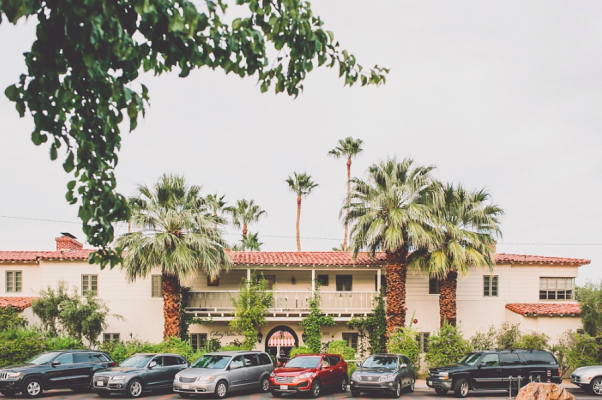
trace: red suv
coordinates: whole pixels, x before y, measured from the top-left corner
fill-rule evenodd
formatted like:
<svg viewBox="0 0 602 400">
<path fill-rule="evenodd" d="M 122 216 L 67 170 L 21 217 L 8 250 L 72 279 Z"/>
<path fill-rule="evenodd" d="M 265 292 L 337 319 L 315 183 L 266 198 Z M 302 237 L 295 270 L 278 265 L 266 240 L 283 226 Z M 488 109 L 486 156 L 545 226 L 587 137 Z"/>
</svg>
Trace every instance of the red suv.
<svg viewBox="0 0 602 400">
<path fill-rule="evenodd" d="M 340 355 L 328 354 L 306 354 L 296 356 L 282 367 L 275 370 L 270 376 L 270 388 L 271 392 L 274 397 L 280 397 L 284 393 L 307 393 L 312 397 L 318 397 L 323 387 L 334 386 L 341 392 L 345 392 L 348 384 L 348 370 L 347 363 L 342 359 Z"/>
</svg>

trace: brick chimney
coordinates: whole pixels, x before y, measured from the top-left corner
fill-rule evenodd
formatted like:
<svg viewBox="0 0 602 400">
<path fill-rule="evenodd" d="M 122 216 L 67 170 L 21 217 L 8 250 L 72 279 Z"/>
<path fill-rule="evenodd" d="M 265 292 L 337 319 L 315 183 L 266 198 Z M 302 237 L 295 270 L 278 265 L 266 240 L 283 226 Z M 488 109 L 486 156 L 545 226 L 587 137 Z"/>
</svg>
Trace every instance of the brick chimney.
<svg viewBox="0 0 602 400">
<path fill-rule="evenodd" d="M 69 233 L 61 233 L 62 237 L 55 238 L 56 242 L 56 251 L 67 251 L 80 250 L 83 248 L 83 244 L 77 241 L 75 236 L 74 236 Z"/>
</svg>

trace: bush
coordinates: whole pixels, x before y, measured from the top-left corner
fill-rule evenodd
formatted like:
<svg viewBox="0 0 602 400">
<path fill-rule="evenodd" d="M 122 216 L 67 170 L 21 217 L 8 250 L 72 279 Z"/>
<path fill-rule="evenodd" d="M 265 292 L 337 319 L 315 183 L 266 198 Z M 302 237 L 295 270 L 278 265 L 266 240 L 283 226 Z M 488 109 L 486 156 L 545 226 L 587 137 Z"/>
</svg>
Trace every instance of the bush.
<svg viewBox="0 0 602 400">
<path fill-rule="evenodd" d="M 348 379 L 350 383 L 351 381 L 351 375 L 356 371 L 358 367 L 356 363 L 354 362 L 348 364 Z"/>
<path fill-rule="evenodd" d="M 518 340 L 514 344 L 515 348 L 532 349 L 545 350 L 550 348 L 548 342 L 550 337 L 542 333 L 538 333 L 534 331 L 533 332 L 521 335 Z"/>
<path fill-rule="evenodd" d="M 349 347 L 346 340 L 335 340 L 329 344 L 328 349 L 328 354 L 337 354 L 342 356 L 344 360 L 355 360 L 355 350 Z"/>
<path fill-rule="evenodd" d="M 419 334 L 415 329 L 408 327 L 396 327 L 389 335 L 389 339 L 387 343 L 387 348 L 390 353 L 403 354 L 408 357 L 413 364 L 415 369 L 419 371 L 420 357 L 420 347 L 418 342 L 416 339 Z"/>
<path fill-rule="evenodd" d="M 0 367 L 22 363 L 36 355 L 41 353 L 46 350 L 42 334 L 40 330 L 36 328 L 20 328 L 13 330 L 6 330 L 0 333 Z"/>
<path fill-rule="evenodd" d="M 496 338 L 496 347 L 502 349 L 509 349 L 516 348 L 516 343 L 521 335 L 520 328 L 520 324 L 514 324 L 512 325 L 507 322 L 503 322 L 501 325 Z"/>
<path fill-rule="evenodd" d="M 461 358 L 466 354 L 473 350 L 471 345 L 467 340 L 463 338 L 460 328 L 451 326 L 447 321 L 444 321 L 444 326 L 438 330 L 435 334 L 429 338 L 429 347 L 425 357 L 427 363 L 430 368 L 436 367 L 457 362 Z"/>
<path fill-rule="evenodd" d="M 497 338 L 498 333 L 495 326 L 491 325 L 488 331 L 478 331 L 469 339 L 470 343 L 474 350 L 487 350 L 496 348 Z"/>
<path fill-rule="evenodd" d="M 599 365 L 601 345 L 600 345 L 601 337 L 593 337 L 587 334 L 571 333 L 569 336 L 566 354 L 567 363 L 571 371 L 572 370 L 584 366 Z"/>
<path fill-rule="evenodd" d="M 11 307 L 4 308 L 0 308 L 0 331 L 6 331 L 4 330 L 23 328 L 27 326 L 28 322 L 26 318 L 19 316 L 15 310 Z"/>
<path fill-rule="evenodd" d="M 291 358 L 299 354 L 314 354 L 314 353 L 308 346 L 302 345 L 301 346 L 294 348 L 291 349 L 289 356 Z"/>
<path fill-rule="evenodd" d="M 368 350 L 370 354 L 385 353 L 386 351 L 386 314 L 385 301 L 383 296 L 379 295 L 375 300 L 374 310 L 366 316 L 354 316 L 347 324 L 347 326 L 352 329 L 357 328 L 359 332 L 359 337 L 363 339 L 367 335 L 363 332 L 367 330 L 369 347 Z M 360 340 L 358 350 L 360 357 L 364 358 L 365 349 L 364 340 Z"/>
<path fill-rule="evenodd" d="M 220 348 L 220 351 L 237 351 L 241 350 L 241 347 L 233 345 L 228 345 Z"/>
<path fill-rule="evenodd" d="M 113 341 L 101 343 L 100 349 L 108 353 L 117 364 L 129 357 L 137 353 L 171 353 L 178 354 L 186 358 L 189 362 L 193 362 L 206 352 L 203 348 L 195 352 L 190 344 L 178 338 L 171 337 L 168 341 L 164 341 L 156 344 L 134 340 L 126 342 L 119 342 Z M 238 347 L 236 350 L 240 350 Z"/>
</svg>

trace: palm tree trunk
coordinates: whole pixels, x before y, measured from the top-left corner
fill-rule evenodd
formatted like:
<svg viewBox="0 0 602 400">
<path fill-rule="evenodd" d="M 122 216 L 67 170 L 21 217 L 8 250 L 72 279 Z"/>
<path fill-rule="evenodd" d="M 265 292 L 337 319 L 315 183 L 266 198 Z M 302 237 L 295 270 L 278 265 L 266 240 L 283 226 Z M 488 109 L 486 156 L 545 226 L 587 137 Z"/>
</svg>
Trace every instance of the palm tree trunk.
<svg viewBox="0 0 602 400">
<path fill-rule="evenodd" d="M 245 251 L 245 245 L 248 231 L 247 224 L 244 224 L 243 226 L 242 237 L 243 235 L 242 242 L 242 250 Z"/>
<path fill-rule="evenodd" d="M 457 279 L 458 273 L 455 271 L 449 271 L 444 279 L 440 280 L 439 287 L 440 294 L 439 295 L 440 319 L 440 325 L 442 328 L 446 319 L 451 326 L 456 326 L 457 320 L 456 296 L 457 292 Z"/>
<path fill-rule="evenodd" d="M 180 314 L 181 303 L 180 284 L 179 280 L 177 276 L 170 275 L 163 273 L 162 276 L 162 287 L 164 302 L 163 312 L 164 314 L 164 341 L 172 337 L 180 338 L 180 326 L 181 321 Z"/>
<path fill-rule="evenodd" d="M 350 170 L 352 161 L 350 156 L 347 161 L 347 207 L 346 212 L 347 218 L 349 213 L 350 193 Z M 346 218 L 345 223 L 345 234 L 343 246 L 343 250 L 345 251 L 347 250 L 348 228 L 348 221 Z"/>
<path fill-rule="evenodd" d="M 298 251 L 301 251 L 300 238 L 300 223 L 301 203 L 301 196 L 298 196 L 297 201 L 297 210 L 296 231 L 296 235 L 297 245 Z"/>
<path fill-rule="evenodd" d="M 396 327 L 401 327 L 405 326 L 406 312 L 406 291 L 407 263 L 408 249 L 405 245 L 396 251 L 386 253 L 387 265 L 386 269 L 387 297 L 387 335 Z"/>
</svg>

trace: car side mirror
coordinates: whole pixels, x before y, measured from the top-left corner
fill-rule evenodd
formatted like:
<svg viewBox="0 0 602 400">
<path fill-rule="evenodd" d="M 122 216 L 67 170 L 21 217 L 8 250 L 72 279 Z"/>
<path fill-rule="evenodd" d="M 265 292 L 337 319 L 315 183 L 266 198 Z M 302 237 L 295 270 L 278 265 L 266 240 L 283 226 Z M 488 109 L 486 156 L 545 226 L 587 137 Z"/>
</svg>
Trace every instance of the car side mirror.
<svg viewBox="0 0 602 400">
<path fill-rule="evenodd" d="M 281 366 L 284 367 L 286 366 L 286 363 L 282 363 Z"/>
<path fill-rule="evenodd" d="M 478 367 L 479 369 L 487 365 L 486 364 L 485 362 L 484 362 L 482 362 L 478 364 Z"/>
<path fill-rule="evenodd" d="M 150 369 L 151 369 L 156 366 L 158 365 L 156 361 L 151 361 L 151 362 L 148 367 Z"/>
<path fill-rule="evenodd" d="M 403 368 L 407 368 L 408 365 L 406 363 L 402 363 L 404 364 L 401 364 L 400 368 L 403 369 Z"/>
<path fill-rule="evenodd" d="M 59 361 L 54 361 L 51 363 L 51 367 L 52 365 L 53 367 L 59 365 L 61 365 L 61 362 Z"/>
</svg>

